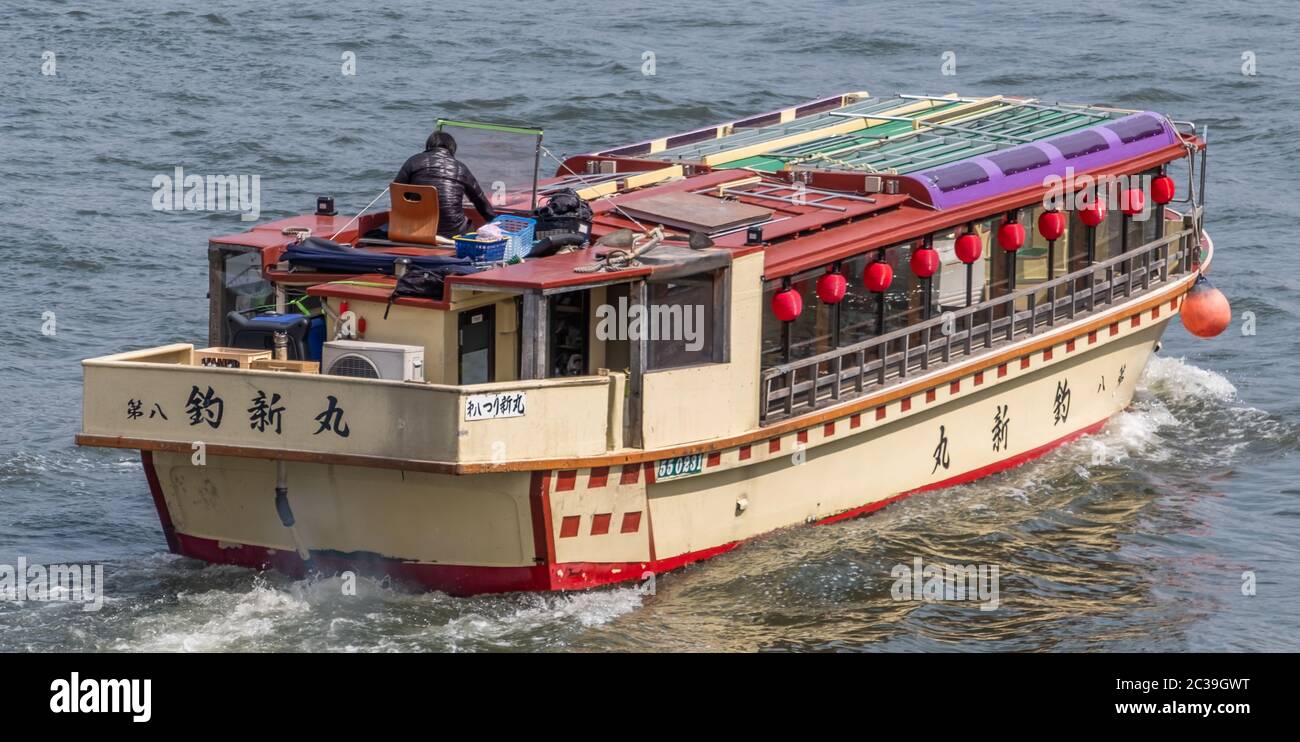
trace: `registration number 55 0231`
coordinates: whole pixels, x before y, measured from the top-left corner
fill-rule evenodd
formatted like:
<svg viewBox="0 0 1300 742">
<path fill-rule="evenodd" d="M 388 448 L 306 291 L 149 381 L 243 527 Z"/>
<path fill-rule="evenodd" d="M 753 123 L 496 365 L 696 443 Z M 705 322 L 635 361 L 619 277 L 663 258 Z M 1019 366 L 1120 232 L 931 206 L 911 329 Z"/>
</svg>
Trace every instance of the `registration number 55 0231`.
<svg viewBox="0 0 1300 742">
<path fill-rule="evenodd" d="M 695 454 L 657 461 L 655 475 L 657 480 L 663 480 L 695 474 L 699 474 L 702 470 L 703 454 Z"/>
</svg>

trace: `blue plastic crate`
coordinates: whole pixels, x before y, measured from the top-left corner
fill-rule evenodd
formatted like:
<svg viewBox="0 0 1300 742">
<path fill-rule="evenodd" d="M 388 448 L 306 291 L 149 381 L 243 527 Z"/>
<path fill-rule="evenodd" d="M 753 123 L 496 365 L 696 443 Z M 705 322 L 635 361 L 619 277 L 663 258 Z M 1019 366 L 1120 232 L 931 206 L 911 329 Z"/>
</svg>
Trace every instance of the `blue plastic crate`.
<svg viewBox="0 0 1300 742">
<path fill-rule="evenodd" d="M 517 257 L 522 258 L 528 256 L 531 251 L 534 241 L 536 219 L 511 215 L 499 215 L 491 222 L 498 226 L 508 242 L 505 252 L 505 259 L 507 260 Z"/>
<path fill-rule="evenodd" d="M 509 240 L 505 238 L 494 240 L 478 240 L 475 231 L 462 235 L 458 235 L 453 238 L 455 243 L 456 257 L 461 258 L 468 258 L 477 263 L 494 262 L 500 262 L 507 259 L 506 250 Z"/>
</svg>

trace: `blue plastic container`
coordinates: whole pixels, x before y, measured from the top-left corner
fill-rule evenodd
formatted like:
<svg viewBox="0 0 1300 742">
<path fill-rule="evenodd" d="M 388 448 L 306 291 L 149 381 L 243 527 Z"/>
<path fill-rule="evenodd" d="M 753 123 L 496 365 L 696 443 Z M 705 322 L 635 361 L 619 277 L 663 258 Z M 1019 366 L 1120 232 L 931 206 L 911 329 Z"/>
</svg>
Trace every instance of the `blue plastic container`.
<svg viewBox="0 0 1300 742">
<path fill-rule="evenodd" d="M 509 260 L 516 257 L 522 258 L 528 256 L 532 249 L 536 224 L 536 219 L 511 215 L 500 215 L 491 222 L 497 225 L 506 237 L 508 242 L 505 251 L 505 259 Z"/>
<path fill-rule="evenodd" d="M 506 238 L 495 240 L 478 240 L 476 231 L 461 235 L 454 236 L 456 258 L 467 258 L 477 263 L 498 262 L 506 260 L 505 254 L 508 242 Z"/>
<path fill-rule="evenodd" d="M 530 254 L 534 240 L 536 220 L 532 218 L 509 215 L 500 215 L 490 222 L 498 227 L 504 236 L 502 240 L 481 240 L 477 238 L 477 231 L 454 237 L 457 257 L 470 259 L 477 263 L 501 262 L 524 257 Z"/>
<path fill-rule="evenodd" d="M 316 361 L 322 361 L 323 345 L 326 339 L 326 324 L 324 316 L 317 315 L 310 318 L 306 341 L 306 352 L 307 360 Z"/>
</svg>

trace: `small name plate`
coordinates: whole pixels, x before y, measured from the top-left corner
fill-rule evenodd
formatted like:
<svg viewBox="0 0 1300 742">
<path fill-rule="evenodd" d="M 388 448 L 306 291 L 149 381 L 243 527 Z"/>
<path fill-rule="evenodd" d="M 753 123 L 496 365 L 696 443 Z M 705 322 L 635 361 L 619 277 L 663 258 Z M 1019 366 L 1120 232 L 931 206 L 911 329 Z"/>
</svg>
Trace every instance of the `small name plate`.
<svg viewBox="0 0 1300 742">
<path fill-rule="evenodd" d="M 657 461 L 655 473 L 656 480 L 663 480 L 692 475 L 702 473 L 703 454 L 695 454 Z"/>
<path fill-rule="evenodd" d="M 466 398 L 465 409 L 465 421 L 471 421 L 524 416 L 526 412 L 526 392 L 512 392 L 510 393 L 495 393 L 472 395 Z"/>
</svg>

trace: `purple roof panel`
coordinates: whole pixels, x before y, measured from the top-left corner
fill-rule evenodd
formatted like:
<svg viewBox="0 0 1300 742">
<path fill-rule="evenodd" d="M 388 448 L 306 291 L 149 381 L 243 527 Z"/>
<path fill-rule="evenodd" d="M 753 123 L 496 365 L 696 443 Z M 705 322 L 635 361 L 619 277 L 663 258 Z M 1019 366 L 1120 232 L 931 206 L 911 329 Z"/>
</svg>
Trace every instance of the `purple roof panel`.
<svg viewBox="0 0 1300 742">
<path fill-rule="evenodd" d="M 929 192 L 932 204 L 939 209 L 946 209 L 1043 183 L 1044 179 L 1053 175 L 1065 177 L 1067 168 L 1079 173 L 1152 152 L 1178 142 L 1179 138 L 1166 119 L 1158 114 L 1147 112 L 1131 115 L 1103 124 L 961 161 L 908 174 Z"/>
</svg>

